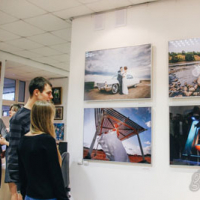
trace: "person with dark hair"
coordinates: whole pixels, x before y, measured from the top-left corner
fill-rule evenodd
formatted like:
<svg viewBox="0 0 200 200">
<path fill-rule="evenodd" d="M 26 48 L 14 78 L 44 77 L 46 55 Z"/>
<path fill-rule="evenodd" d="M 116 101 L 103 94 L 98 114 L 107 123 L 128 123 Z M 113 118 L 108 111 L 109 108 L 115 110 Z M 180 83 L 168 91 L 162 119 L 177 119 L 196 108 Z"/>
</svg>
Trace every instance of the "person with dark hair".
<svg viewBox="0 0 200 200">
<path fill-rule="evenodd" d="M 61 165 L 62 161 L 61 156 L 57 147 L 55 137 L 55 132 L 53 123 L 55 112 L 55 107 L 52 103 L 44 101 L 36 101 L 32 108 L 31 113 L 31 121 L 30 132 L 24 135 L 20 142 L 18 147 L 19 167 L 19 172 L 21 184 L 21 190 L 23 197 L 27 200 L 68 200 L 64 186 L 64 183 L 61 170 Z"/>
<path fill-rule="evenodd" d="M 119 82 L 119 94 L 123 94 L 122 91 L 122 82 L 123 76 L 122 75 L 123 71 L 123 67 L 120 67 L 120 71 L 119 69 L 117 79 Z"/>
<path fill-rule="evenodd" d="M 10 179 L 8 170 L 7 165 L 7 159 L 8 155 L 7 157 L 9 145 L 10 134 L 9 129 L 8 127 L 8 132 L 7 134 L 0 138 L 0 144 L 2 145 L 6 145 L 6 151 L 5 155 L 6 159 L 6 163 L 5 178 L 5 183 L 8 183 L 10 192 L 11 194 L 11 199 L 14 199 L 15 194 L 17 190 L 16 185 L 13 183 L 12 183 Z M 9 112 L 9 116 L 10 118 L 21 108 L 20 104 L 12 104 L 10 107 Z"/>
<path fill-rule="evenodd" d="M 30 96 L 27 102 L 24 107 L 17 112 L 10 120 L 10 139 L 8 153 L 8 171 L 10 176 L 11 182 L 15 183 L 17 186 L 17 190 L 15 194 L 15 198 L 14 196 L 12 200 L 17 200 L 21 199 L 21 195 L 18 195 L 17 192 L 20 193 L 20 186 L 19 175 L 18 162 L 17 147 L 20 141 L 21 137 L 25 135 L 30 129 L 30 113 L 33 106 L 36 101 L 39 100 L 51 101 L 52 97 L 53 99 L 52 92 L 52 84 L 46 79 L 42 77 L 37 77 L 33 79 L 32 79 L 29 85 L 29 90 Z"/>
</svg>

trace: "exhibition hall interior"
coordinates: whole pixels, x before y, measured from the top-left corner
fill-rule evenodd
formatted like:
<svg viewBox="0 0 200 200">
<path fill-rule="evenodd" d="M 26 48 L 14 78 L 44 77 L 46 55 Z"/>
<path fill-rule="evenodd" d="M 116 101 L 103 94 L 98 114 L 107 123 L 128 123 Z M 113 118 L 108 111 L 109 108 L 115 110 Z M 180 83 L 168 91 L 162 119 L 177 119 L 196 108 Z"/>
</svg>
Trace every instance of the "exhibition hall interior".
<svg viewBox="0 0 200 200">
<path fill-rule="evenodd" d="M 200 191 L 200 34 L 198 23 L 200 16 L 200 0 L 45 0 L 0 0 L 0 96 L 0 117 L 7 128 L 9 128 L 9 112 L 11 104 L 19 104 L 22 108 L 29 99 L 29 83 L 33 78 L 42 76 L 52 83 L 52 101 L 55 106 L 54 124 L 56 141 L 59 151 L 68 153 L 67 172 L 62 174 L 67 181 L 71 200 L 158 200 L 197 199 Z M 0 196 L 0 200 L 10 200 L 11 196 L 8 184 L 4 182 L 6 165 L 6 145 L 2 145 L 1 162 L 2 162 Z"/>
</svg>

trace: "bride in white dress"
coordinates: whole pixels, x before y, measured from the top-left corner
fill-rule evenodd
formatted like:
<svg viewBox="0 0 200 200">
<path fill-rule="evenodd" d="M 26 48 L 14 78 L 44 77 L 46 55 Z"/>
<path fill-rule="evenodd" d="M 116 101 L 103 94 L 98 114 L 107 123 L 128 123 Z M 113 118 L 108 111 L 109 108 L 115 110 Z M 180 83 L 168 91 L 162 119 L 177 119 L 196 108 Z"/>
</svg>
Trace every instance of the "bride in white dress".
<svg viewBox="0 0 200 200">
<path fill-rule="evenodd" d="M 122 93 L 127 95 L 128 93 L 127 79 L 127 69 L 128 69 L 125 65 L 124 70 L 122 82 Z"/>
</svg>

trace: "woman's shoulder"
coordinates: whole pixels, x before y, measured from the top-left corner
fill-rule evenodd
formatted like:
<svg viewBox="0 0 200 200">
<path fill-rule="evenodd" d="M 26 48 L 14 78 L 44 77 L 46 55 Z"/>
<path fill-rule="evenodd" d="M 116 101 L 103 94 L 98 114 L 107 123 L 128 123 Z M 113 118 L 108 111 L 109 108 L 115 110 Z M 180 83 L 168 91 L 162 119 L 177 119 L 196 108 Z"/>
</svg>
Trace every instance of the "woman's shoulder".
<svg viewBox="0 0 200 200">
<path fill-rule="evenodd" d="M 44 133 L 39 135 L 41 135 L 41 138 L 43 138 L 43 140 L 47 142 L 48 144 L 48 142 L 53 143 L 51 142 L 55 143 L 55 140 L 50 134 Z"/>
</svg>

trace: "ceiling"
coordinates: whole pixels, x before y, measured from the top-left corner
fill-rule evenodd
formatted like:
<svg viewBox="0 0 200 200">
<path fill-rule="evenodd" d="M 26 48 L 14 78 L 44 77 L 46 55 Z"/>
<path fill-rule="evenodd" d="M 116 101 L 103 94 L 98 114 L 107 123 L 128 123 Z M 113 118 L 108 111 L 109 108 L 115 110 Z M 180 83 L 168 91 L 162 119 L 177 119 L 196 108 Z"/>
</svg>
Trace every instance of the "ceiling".
<svg viewBox="0 0 200 200">
<path fill-rule="evenodd" d="M 0 51 L 7 52 L 22 57 L 41 63 L 43 63 L 69 72 L 71 36 L 71 18 L 111 10 L 118 8 L 149 2 L 157 1 L 159 0 L 0 0 Z M 22 70 L 28 73 L 31 72 L 32 77 L 36 76 L 36 73 L 31 71 L 31 68 L 23 65 L 20 70 L 21 75 Z M 19 63 L 10 62 L 9 65 L 11 68 L 10 64 L 17 65 L 19 68 Z M 12 74 L 19 75 L 19 70 Z"/>
</svg>

